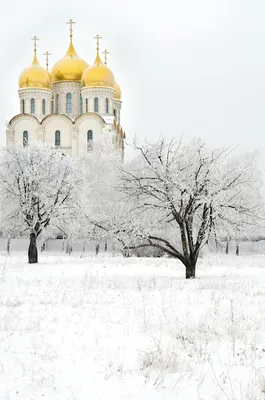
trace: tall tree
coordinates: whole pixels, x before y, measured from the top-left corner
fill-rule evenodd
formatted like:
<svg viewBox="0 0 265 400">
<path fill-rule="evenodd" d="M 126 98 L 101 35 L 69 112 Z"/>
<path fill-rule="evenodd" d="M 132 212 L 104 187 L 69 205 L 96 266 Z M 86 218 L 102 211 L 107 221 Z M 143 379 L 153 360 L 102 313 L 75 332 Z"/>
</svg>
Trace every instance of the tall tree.
<svg viewBox="0 0 265 400">
<path fill-rule="evenodd" d="M 7 147 L 3 149 L 0 155 L 0 193 L 1 203 L 3 210 L 3 223 L 6 231 L 10 231 L 24 234 L 28 232 L 30 239 L 28 254 L 28 259 L 29 263 L 38 263 L 38 258 L 37 245 L 36 241 L 41 232 L 53 223 L 59 224 L 60 220 L 65 220 L 67 216 L 76 202 L 77 177 L 72 159 L 47 144 L 39 142 L 34 142 L 30 145 L 25 147 L 19 146 Z"/>
<path fill-rule="evenodd" d="M 203 246 L 212 237 L 216 240 L 225 233 L 237 232 L 249 228 L 257 223 L 262 203 L 260 191 L 261 185 L 253 157 L 244 158 L 232 157 L 231 149 L 208 150 L 200 140 L 193 140 L 188 146 L 179 141 L 173 141 L 167 144 L 163 139 L 156 143 L 139 146 L 135 145 L 135 149 L 139 154 L 130 166 L 121 168 L 121 182 L 118 190 L 125 196 L 125 200 L 130 206 L 130 210 L 118 234 L 123 236 L 123 240 L 127 242 L 127 246 L 133 248 L 152 246 L 159 248 L 169 255 L 178 259 L 186 266 L 186 278 L 194 278 L 198 257 Z"/>
</svg>

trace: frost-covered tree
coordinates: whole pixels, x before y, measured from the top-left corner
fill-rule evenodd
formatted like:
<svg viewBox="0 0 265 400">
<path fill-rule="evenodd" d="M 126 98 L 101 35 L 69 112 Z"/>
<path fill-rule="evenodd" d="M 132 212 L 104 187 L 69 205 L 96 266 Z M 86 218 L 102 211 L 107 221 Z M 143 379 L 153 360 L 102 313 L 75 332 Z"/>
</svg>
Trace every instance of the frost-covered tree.
<svg viewBox="0 0 265 400">
<path fill-rule="evenodd" d="M 134 145 L 139 154 L 129 167 L 121 167 L 121 182 L 118 190 L 125 196 L 123 201 L 130 205 L 130 209 L 122 220 L 122 224 L 117 232 L 127 244 L 128 248 L 137 248 L 151 246 L 158 248 L 172 257 L 179 259 L 184 265 L 186 269 L 186 279 L 195 277 L 196 264 L 202 247 L 213 237 L 216 241 L 227 233 L 231 235 L 250 227 L 257 223 L 262 202 L 260 192 L 261 184 L 253 157 L 244 158 L 232 157 L 231 149 L 209 151 L 200 140 L 193 140 L 188 146 L 179 141 L 173 141 L 168 145 L 163 139 L 154 144 L 147 144 L 141 147 Z"/>
<path fill-rule="evenodd" d="M 29 263 L 38 263 L 38 257 L 36 241 L 41 232 L 53 224 L 58 225 L 60 220 L 65 221 L 76 203 L 76 193 L 77 177 L 72 159 L 46 144 L 39 142 L 35 142 L 25 147 L 19 146 L 7 147 L 2 150 L 0 156 L 0 197 L 2 209 L 2 223 L 6 232 L 12 231 L 21 234 L 29 233 L 30 241 L 28 252 L 28 259 Z"/>
<path fill-rule="evenodd" d="M 105 128 L 101 137 L 93 141 L 93 150 L 86 152 L 79 161 L 79 168 L 82 172 L 84 184 L 80 196 L 82 199 L 82 206 L 78 217 L 79 223 L 79 236 L 85 238 L 89 239 L 93 238 L 97 241 L 111 239 L 115 236 L 115 220 L 120 214 L 121 205 L 119 201 L 120 193 L 116 191 L 118 167 L 121 162 L 121 156 L 119 152 L 115 150 L 113 143 L 115 139 L 115 133 L 111 132 L 108 128 Z"/>
</svg>

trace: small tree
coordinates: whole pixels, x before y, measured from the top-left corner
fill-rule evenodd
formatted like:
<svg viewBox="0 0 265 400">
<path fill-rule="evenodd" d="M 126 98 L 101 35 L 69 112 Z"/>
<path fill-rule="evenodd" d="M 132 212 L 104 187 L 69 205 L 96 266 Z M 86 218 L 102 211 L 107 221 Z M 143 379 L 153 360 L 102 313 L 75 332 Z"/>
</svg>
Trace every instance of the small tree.
<svg viewBox="0 0 265 400">
<path fill-rule="evenodd" d="M 75 203 L 75 187 L 77 182 L 72 160 L 47 144 L 39 142 L 35 142 L 26 147 L 17 146 L 4 148 L 1 153 L 0 158 L 0 186 L 1 204 L 4 210 L 3 214 L 6 232 L 11 229 L 19 233 L 29 232 L 30 242 L 28 252 L 28 259 L 29 263 L 38 263 L 38 255 L 36 241 L 42 231 L 54 222 L 58 225 L 60 219 L 65 219 L 71 208 Z"/>
<path fill-rule="evenodd" d="M 254 164 L 253 159 L 239 159 L 231 157 L 231 149 L 208 151 L 200 140 L 193 140 L 188 146 L 173 140 L 168 146 L 163 139 L 156 143 L 139 147 L 134 145 L 139 154 L 138 158 L 128 167 L 121 168 L 121 182 L 119 186 L 120 192 L 125 195 L 125 200 L 130 206 L 130 211 L 118 232 L 130 248 L 153 246 L 159 248 L 169 255 L 178 259 L 186 266 L 186 278 L 194 278 L 197 260 L 203 246 L 211 236 L 217 241 L 219 236 L 223 236 L 227 232 L 242 230 L 244 226 L 250 227 L 257 222 L 261 202 L 259 189 L 260 181 Z"/>
</svg>

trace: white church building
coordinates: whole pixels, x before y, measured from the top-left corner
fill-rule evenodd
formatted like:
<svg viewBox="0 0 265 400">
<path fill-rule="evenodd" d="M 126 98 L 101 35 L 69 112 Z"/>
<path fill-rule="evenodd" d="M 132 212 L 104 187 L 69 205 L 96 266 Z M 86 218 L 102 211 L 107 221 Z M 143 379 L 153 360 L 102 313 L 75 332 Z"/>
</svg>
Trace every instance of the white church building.
<svg viewBox="0 0 265 400">
<path fill-rule="evenodd" d="M 19 87 L 20 113 L 12 118 L 7 125 L 6 134 L 6 141 L 7 147 L 16 144 L 26 145 L 32 141 L 38 140 L 48 143 L 74 158 L 78 158 L 85 151 L 93 151 L 93 141 L 105 134 L 112 135 L 113 146 L 120 152 L 122 159 L 124 155 L 124 145 L 125 133 L 120 125 L 121 105 L 121 90 L 111 70 L 107 67 L 106 52 L 105 53 L 105 63 L 102 62 L 99 53 L 99 34 L 95 37 L 97 41 L 96 56 L 94 63 L 89 66 L 86 61 L 77 56 L 73 43 L 73 33 L 72 26 L 74 22 L 70 19 L 70 43 L 66 53 L 49 71 L 48 60 L 49 52 L 45 53 L 47 57 L 46 69 L 39 64 L 37 57 L 37 36 L 34 37 L 34 55 L 32 64 L 19 75 Z"/>
</svg>

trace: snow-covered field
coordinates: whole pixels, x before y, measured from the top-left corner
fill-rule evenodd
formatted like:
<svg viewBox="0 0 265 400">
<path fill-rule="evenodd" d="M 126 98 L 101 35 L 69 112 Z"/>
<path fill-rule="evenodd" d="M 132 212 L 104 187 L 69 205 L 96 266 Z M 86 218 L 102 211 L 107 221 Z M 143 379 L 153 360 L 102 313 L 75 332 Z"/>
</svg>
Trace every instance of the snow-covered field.
<svg viewBox="0 0 265 400">
<path fill-rule="evenodd" d="M 171 259 L 109 258 L 85 258 L 42 254 L 39 265 L 28 265 L 24 254 L 10 257 L 0 256 L 0 400 L 7 400 L 104 400 L 161 400 L 260 400 L 264 398 L 265 384 L 265 257 L 252 255 L 247 257 L 208 255 L 199 261 L 197 280 L 184 280 L 184 269 L 178 262 Z"/>
</svg>

